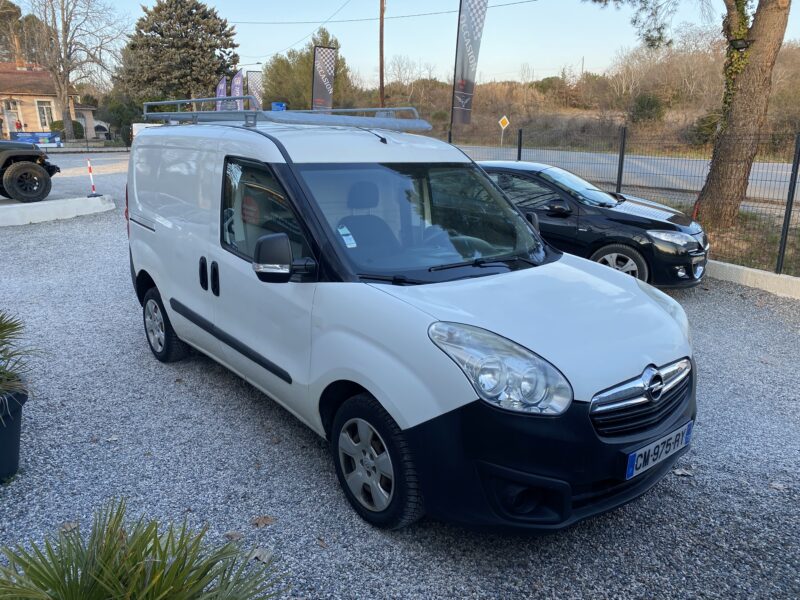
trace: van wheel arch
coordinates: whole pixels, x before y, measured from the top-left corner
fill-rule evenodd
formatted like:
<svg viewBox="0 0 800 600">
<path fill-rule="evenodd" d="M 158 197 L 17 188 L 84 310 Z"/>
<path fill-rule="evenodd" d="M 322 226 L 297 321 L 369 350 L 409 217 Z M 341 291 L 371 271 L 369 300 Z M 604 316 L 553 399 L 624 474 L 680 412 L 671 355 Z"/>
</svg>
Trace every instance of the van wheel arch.
<svg viewBox="0 0 800 600">
<path fill-rule="evenodd" d="M 157 287 L 153 279 L 145 270 L 141 270 L 136 276 L 135 281 L 135 289 L 140 305 L 144 305 L 144 298 L 146 294 L 151 288 L 155 288 Z"/>
<path fill-rule="evenodd" d="M 357 395 L 365 393 L 374 396 L 365 388 L 359 384 L 349 380 L 339 380 L 329 384 L 322 393 L 319 403 L 319 414 L 325 434 L 327 440 L 330 441 L 330 434 L 336 414 L 344 402 Z"/>
</svg>

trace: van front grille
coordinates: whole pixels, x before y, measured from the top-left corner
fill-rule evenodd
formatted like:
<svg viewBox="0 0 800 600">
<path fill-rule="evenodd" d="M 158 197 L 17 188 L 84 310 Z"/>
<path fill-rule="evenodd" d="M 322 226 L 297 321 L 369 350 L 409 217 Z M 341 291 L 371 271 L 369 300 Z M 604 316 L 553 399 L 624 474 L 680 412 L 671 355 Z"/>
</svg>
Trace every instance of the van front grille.
<svg viewBox="0 0 800 600">
<path fill-rule="evenodd" d="M 683 406 L 690 395 L 693 382 L 691 363 L 687 358 L 661 368 L 648 367 L 641 376 L 598 394 L 592 400 L 590 415 L 595 430 L 602 436 L 611 437 L 638 434 L 657 427 Z"/>
</svg>

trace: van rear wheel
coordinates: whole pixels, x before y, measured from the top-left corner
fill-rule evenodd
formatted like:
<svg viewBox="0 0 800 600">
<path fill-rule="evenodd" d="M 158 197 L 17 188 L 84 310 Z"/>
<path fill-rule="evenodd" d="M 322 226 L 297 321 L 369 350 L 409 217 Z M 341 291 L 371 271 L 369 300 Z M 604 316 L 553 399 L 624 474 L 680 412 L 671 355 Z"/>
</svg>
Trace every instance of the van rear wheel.
<svg viewBox="0 0 800 600">
<path fill-rule="evenodd" d="M 165 363 L 178 361 L 186 357 L 189 351 L 189 346 L 179 339 L 170 322 L 157 288 L 153 287 L 146 292 L 143 301 L 143 319 L 146 336 L 151 350 L 157 359 Z"/>
<path fill-rule="evenodd" d="M 330 448 L 339 481 L 352 507 L 364 520 L 377 527 L 388 529 L 397 529 L 407 526 L 422 517 L 424 513 L 422 497 L 412 455 L 402 431 L 391 417 L 371 395 L 364 393 L 352 397 L 343 404 L 335 416 L 330 437 Z"/>
</svg>

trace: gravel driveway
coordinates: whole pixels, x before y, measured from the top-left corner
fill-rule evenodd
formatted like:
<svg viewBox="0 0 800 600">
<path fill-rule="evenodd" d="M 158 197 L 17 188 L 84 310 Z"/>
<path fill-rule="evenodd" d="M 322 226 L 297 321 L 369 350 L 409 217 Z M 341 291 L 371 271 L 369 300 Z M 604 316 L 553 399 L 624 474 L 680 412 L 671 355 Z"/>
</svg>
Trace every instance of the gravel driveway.
<svg viewBox="0 0 800 600">
<path fill-rule="evenodd" d="M 677 465 L 691 476 L 670 475 L 652 491 L 624 508 L 548 537 L 477 532 L 427 520 L 401 532 L 387 533 L 370 528 L 346 505 L 324 443 L 277 405 L 210 360 L 197 354 L 182 363 L 163 365 L 150 356 L 129 276 L 124 222 L 120 210 L 54 223 L 4 228 L 0 236 L 0 305 L 25 318 L 30 343 L 42 351 L 30 380 L 36 396 L 24 409 L 22 473 L 0 491 L 0 544 L 37 539 L 67 520 L 89 525 L 92 511 L 116 496 L 128 498 L 130 514 L 209 525 L 211 538 L 223 542 L 225 531 L 243 532 L 245 545 L 273 549 L 296 598 L 469 598 L 688 597 L 797 598 L 800 594 L 800 413 L 796 372 L 800 363 L 800 303 L 718 281 L 673 295 L 685 305 L 692 323 L 699 371 L 699 414 L 692 449 Z M 276 519 L 272 525 L 256 530 L 249 521 L 262 514 Z M 125 193 L 119 188 L 110 190 L 117 200 Z"/>
</svg>

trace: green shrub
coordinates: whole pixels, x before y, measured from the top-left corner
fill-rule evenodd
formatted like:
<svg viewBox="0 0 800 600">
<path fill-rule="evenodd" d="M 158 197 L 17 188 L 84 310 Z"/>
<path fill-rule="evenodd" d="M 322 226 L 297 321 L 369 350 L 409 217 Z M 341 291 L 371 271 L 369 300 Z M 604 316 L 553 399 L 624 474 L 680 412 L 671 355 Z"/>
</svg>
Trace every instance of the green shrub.
<svg viewBox="0 0 800 600">
<path fill-rule="evenodd" d="M 633 123 L 652 121 L 661 121 L 665 113 L 665 107 L 661 98 L 654 94 L 647 93 L 643 93 L 636 96 L 630 111 L 630 118 Z"/>
<path fill-rule="evenodd" d="M 718 129 L 721 118 L 721 114 L 717 111 L 712 111 L 694 121 L 685 131 L 682 137 L 690 144 L 697 146 L 702 146 L 710 144 L 713 142 Z"/>
<path fill-rule="evenodd" d="M 141 519 L 131 526 L 125 524 L 125 502 L 111 504 L 95 516 L 91 530 L 86 538 L 78 526 L 63 527 L 57 537 L 46 538 L 42 547 L 33 544 L 30 550 L 21 547 L 1 549 L 9 565 L 0 565 L 0 598 L 105 600 L 110 599 L 163 600 L 246 600 L 271 597 L 278 593 L 276 576 L 269 560 L 265 563 L 249 561 L 232 542 L 212 550 L 204 540 L 206 529 L 193 534 L 185 523 L 180 528 L 172 525 L 160 532 L 158 522 Z"/>
<path fill-rule="evenodd" d="M 23 323 L 19 320 L 0 310 L 0 402 L 7 402 L 6 395 L 14 393 L 27 391 L 25 384 L 22 377 L 27 368 L 27 358 L 31 355 L 32 351 L 18 347 L 18 345 L 22 337 Z M 2 418 L 3 410 L 0 410 L 0 425 L 2 425 Z"/>
<path fill-rule="evenodd" d="M 84 139 L 85 132 L 83 126 L 80 122 L 72 120 L 74 139 Z M 50 125 L 50 132 L 61 132 L 63 141 L 65 139 L 64 130 L 64 122 L 60 120 L 58 121 L 53 121 Z"/>
</svg>

